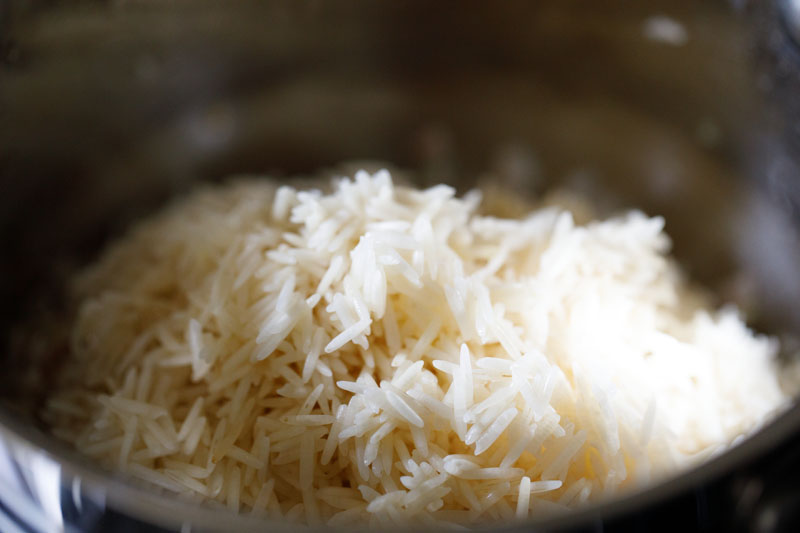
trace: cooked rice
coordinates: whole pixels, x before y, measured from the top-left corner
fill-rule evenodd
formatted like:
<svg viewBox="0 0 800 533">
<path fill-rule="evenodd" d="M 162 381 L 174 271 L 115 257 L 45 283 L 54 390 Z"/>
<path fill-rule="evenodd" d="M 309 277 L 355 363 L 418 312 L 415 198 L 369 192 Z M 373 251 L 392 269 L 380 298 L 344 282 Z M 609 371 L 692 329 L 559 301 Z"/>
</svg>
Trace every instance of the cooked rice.
<svg viewBox="0 0 800 533">
<path fill-rule="evenodd" d="M 710 310 L 667 255 L 670 244 L 660 219 L 637 213 L 577 225 L 570 211 L 556 207 L 541 208 L 516 221 L 479 214 L 479 194 L 458 198 L 447 185 L 420 190 L 394 185 L 387 170 L 338 181 L 328 195 L 258 180 L 202 190 L 134 229 L 76 281 L 79 306 L 63 381 L 43 412 L 57 434 L 103 464 L 162 487 L 219 501 L 232 510 L 314 524 L 478 523 L 544 516 L 640 486 L 690 465 L 759 425 L 785 400 L 773 368 L 777 342 L 750 332 L 735 309 Z"/>
</svg>

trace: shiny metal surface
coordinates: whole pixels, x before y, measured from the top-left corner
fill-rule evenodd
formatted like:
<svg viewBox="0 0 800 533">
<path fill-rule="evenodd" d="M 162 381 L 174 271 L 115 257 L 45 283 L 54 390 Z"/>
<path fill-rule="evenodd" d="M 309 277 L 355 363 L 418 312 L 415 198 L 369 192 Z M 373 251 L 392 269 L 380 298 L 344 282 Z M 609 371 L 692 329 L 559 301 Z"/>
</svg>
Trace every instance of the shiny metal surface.
<svg viewBox="0 0 800 533">
<path fill-rule="evenodd" d="M 800 46 L 800 0 L 783 0 L 781 4 L 781 8 L 784 24 L 786 25 L 787 31 L 797 44 Z"/>
<path fill-rule="evenodd" d="M 567 186 L 589 194 L 608 210 L 633 206 L 665 216 L 676 253 L 691 276 L 744 307 L 757 327 L 773 334 L 800 333 L 799 182 L 794 152 L 777 123 L 786 96 L 762 86 L 774 83 L 772 62 L 758 71 L 760 38 L 778 31 L 775 14 L 746 3 L 675 1 L 590 3 L 575 1 L 437 3 L 425 2 L 208 1 L 172 2 L 138 1 L 36 4 L 10 1 L 0 12 L 0 240 L 5 248 L 0 273 L 0 364 L 0 509 L 26 522 L 25 531 L 97 530 L 154 525 L 175 530 L 263 530 L 264 523 L 187 502 L 107 473 L 49 436 L 34 415 L 49 380 L 65 353 L 43 353 L 13 326 L 28 317 L 57 316 L 64 303 L 58 288 L 73 270 L 132 222 L 198 182 L 236 173 L 304 173 L 333 168 L 348 160 L 383 160 L 410 170 L 419 184 L 446 181 L 466 190 L 487 174 L 523 195 L 534 195 L 551 186 Z M 657 522 L 661 503 L 752 471 L 754 461 L 799 432 L 800 418 L 796 408 L 745 443 L 698 470 L 619 501 L 541 525 L 551 528 L 621 523 L 646 509 Z M 777 95 L 773 114 L 763 106 L 764 94 Z M 0 531 L 18 528 L 0 512 Z M 776 51 L 791 73 L 791 56 Z"/>
</svg>

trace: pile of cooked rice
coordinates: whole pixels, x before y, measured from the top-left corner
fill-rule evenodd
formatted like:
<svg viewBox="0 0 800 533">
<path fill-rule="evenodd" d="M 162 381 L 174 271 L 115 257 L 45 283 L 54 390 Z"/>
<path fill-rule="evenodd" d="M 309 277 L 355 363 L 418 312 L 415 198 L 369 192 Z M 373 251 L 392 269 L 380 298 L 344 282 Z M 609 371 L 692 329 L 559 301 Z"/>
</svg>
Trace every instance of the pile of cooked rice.
<svg viewBox="0 0 800 533">
<path fill-rule="evenodd" d="M 453 189 L 443 185 L 421 190 L 395 185 L 387 170 L 336 181 L 330 194 L 257 180 L 202 190 L 135 228 L 77 280 L 78 311 L 72 329 L 71 358 L 43 413 L 55 434 L 109 467 L 200 500 L 215 500 L 234 510 L 311 524 L 466 524 L 544 516 L 634 488 L 709 456 L 764 421 L 787 398 L 776 383 L 776 341 L 751 333 L 734 309 L 711 310 L 670 259 L 662 220 L 635 212 L 578 226 L 569 210 L 545 206 L 518 220 L 482 215 L 477 192 L 457 199 Z"/>
</svg>

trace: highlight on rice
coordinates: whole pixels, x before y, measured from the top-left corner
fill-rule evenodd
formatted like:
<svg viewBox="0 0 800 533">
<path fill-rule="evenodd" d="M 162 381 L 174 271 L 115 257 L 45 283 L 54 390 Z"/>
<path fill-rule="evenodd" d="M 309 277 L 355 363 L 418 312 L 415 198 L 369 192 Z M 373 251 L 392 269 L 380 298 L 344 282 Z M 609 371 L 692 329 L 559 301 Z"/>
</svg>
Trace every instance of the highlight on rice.
<svg viewBox="0 0 800 533">
<path fill-rule="evenodd" d="M 663 220 L 635 212 L 578 225 L 569 210 L 555 206 L 538 208 L 519 220 L 483 215 L 477 191 L 460 198 L 444 184 L 423 190 L 397 185 L 386 170 L 337 180 L 329 190 L 300 190 L 261 179 L 202 189 L 133 229 L 75 281 L 76 307 L 69 358 L 42 414 L 54 433 L 105 466 L 200 501 L 217 502 L 234 511 L 313 525 L 478 524 L 543 517 L 635 489 L 705 459 L 756 428 L 788 399 L 777 382 L 776 341 L 750 332 L 734 308 L 711 309 L 700 292 L 689 285 L 671 258 Z"/>
</svg>

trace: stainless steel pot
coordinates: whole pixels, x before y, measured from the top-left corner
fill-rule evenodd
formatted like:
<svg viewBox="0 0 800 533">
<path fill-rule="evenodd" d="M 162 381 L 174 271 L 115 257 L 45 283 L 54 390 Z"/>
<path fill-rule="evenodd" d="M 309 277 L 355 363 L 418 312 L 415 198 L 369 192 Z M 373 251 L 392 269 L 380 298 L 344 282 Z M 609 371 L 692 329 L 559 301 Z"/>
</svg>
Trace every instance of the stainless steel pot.
<svg viewBox="0 0 800 533">
<path fill-rule="evenodd" d="M 0 273 L 0 317 L 4 342 L 0 423 L 0 531 L 104 530 L 155 525 L 171 529 L 214 530 L 285 529 L 186 502 L 103 471 L 49 436 L 35 416 L 48 375 L 64 355 L 37 351 L 37 344 L 14 333 L 14 323 L 57 312 L 62 279 L 131 222 L 197 182 L 236 173 L 293 174 L 333 168 L 347 160 L 383 160 L 410 170 L 421 184 L 445 181 L 467 189 L 488 173 L 525 196 L 556 184 L 581 189 L 610 210 L 631 205 L 666 217 L 677 255 L 691 276 L 745 307 L 754 325 L 777 336 L 800 332 L 800 178 L 797 155 L 800 151 L 800 52 L 796 1 L 752 2 L 626 1 L 448 2 L 191 1 L 31 2 L 8 0 L 0 6 L 0 227 L 4 252 Z M 690 520 L 697 528 L 773 529 L 793 520 L 793 504 L 800 501 L 800 488 L 786 483 L 800 429 L 800 413 L 795 407 L 741 445 L 694 471 L 615 502 L 530 527 L 581 529 L 629 527 L 663 528 L 677 520 Z"/>
</svg>

